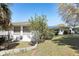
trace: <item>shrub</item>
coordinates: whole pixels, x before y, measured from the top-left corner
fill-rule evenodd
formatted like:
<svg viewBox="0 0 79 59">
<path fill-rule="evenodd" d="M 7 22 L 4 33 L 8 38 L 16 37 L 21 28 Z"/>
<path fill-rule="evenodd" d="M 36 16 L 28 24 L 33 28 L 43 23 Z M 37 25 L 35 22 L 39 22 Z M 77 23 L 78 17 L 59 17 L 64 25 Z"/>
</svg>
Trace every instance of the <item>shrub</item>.
<svg viewBox="0 0 79 59">
<path fill-rule="evenodd" d="M 1 37 L 0 40 L 0 45 L 5 42 L 5 37 Z"/>
<path fill-rule="evenodd" d="M 50 31 L 49 31 L 46 36 L 45 38 L 46 40 L 51 39 L 53 38 L 54 34 L 54 32 Z"/>
<path fill-rule="evenodd" d="M 68 31 L 66 30 L 64 30 L 64 34 L 68 34 Z"/>
<path fill-rule="evenodd" d="M 58 35 L 59 29 L 54 29 L 53 33 L 55 34 L 53 35 Z"/>
</svg>

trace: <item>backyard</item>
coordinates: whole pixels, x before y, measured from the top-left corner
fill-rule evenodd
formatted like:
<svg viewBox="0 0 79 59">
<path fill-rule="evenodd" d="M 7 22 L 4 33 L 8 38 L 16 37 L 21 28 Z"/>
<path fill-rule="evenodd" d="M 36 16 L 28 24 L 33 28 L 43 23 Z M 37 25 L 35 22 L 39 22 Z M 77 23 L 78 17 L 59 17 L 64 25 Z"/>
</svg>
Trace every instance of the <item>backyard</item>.
<svg viewBox="0 0 79 59">
<path fill-rule="evenodd" d="M 36 49 L 28 51 L 16 53 L 12 56 L 16 55 L 15 56 L 17 55 L 18 56 L 74 56 L 79 55 L 79 43 L 78 45 L 79 41 L 78 37 L 79 35 L 75 34 L 74 35 L 72 34 L 68 35 L 56 36 L 51 40 L 46 40 L 45 42 L 38 44 L 38 47 L 37 45 Z M 22 42 L 20 45 L 20 47 L 22 43 L 23 44 Z M 23 45 L 22 44 L 22 46 L 23 46 Z"/>
<path fill-rule="evenodd" d="M 37 12 L 33 12 L 36 13 L 35 15 L 33 14 L 33 16 L 30 17 L 29 19 L 26 20 L 26 21 L 22 22 L 23 20 L 22 21 L 20 20 L 21 19 L 21 17 L 25 19 L 25 17 L 28 18 L 30 15 L 29 15 L 28 14 L 26 15 L 27 12 L 29 10 L 29 12 L 28 13 L 30 14 L 30 13 L 33 13 L 32 11 L 32 9 L 31 9 L 32 7 L 29 5 L 28 4 L 19 4 L 22 5 L 22 6 L 20 6 L 21 7 L 21 9 L 16 8 L 14 6 L 13 9 L 17 9 L 17 11 L 12 11 L 12 10 L 11 11 L 9 7 L 11 5 L 3 3 L 0 4 L 0 13 L 2 14 L 0 15 L 0 27 L 1 27 L 1 30 L 0 31 L 1 31 L 1 35 L 0 35 L 0 55 L 2 55 L 5 56 L 6 54 L 7 56 L 14 56 L 15 55 L 15 56 L 76 56 L 79 55 L 79 4 L 76 4 L 76 3 L 75 4 L 55 4 L 55 5 L 52 4 L 46 4 L 46 6 L 43 6 L 44 4 L 36 4 L 37 7 L 35 7 L 35 4 L 33 4 L 34 5 L 34 7 L 33 7 L 33 11 L 37 10 Z M 54 16 L 54 17 L 56 16 L 57 19 L 59 19 L 59 20 L 56 21 L 56 19 L 51 17 Z M 31 8 L 27 10 L 27 8 L 26 7 L 23 7 L 23 6 L 27 6 L 28 5 L 28 7 Z M 15 23 L 13 21 L 15 20 L 11 20 L 11 19 L 17 19 L 18 18 L 18 20 L 15 21 Z M 24 8 L 25 11 L 24 11 L 21 13 L 22 10 L 21 10 L 22 8 Z M 49 7 L 47 7 L 47 5 L 48 5 L 52 7 L 52 9 L 49 8 Z M 14 4 L 19 7 L 19 5 L 18 4 Z M 41 12 L 44 12 L 40 14 L 40 12 L 38 10 L 40 10 Z M 11 14 L 15 14 L 13 17 Z M 43 7 L 43 8 L 39 8 L 39 5 L 40 7 Z M 57 15 L 55 15 L 53 14 L 55 12 L 55 14 L 57 14 Z M 44 13 L 47 13 L 47 14 L 43 15 Z M 16 18 L 13 18 L 14 16 L 16 16 Z M 47 7 L 47 8 L 44 9 L 44 7 Z M 5 31 L 3 35 L 3 31 Z M 55 8 L 52 7 L 53 5 Z M 55 9 L 55 10 L 52 10 L 52 9 Z M 17 17 L 17 15 L 18 15 L 19 17 Z M 52 15 L 50 18 L 50 15 Z M 45 10 L 47 10 L 46 12 Z M 50 11 L 49 13 L 48 11 Z M 57 12 L 59 13 L 57 14 Z M 20 14 L 18 14 L 19 12 Z M 28 17 L 26 17 L 27 15 Z M 60 18 L 59 16 L 61 16 Z M 17 21 L 19 21 L 18 23 Z M 30 42 L 29 44 L 28 42 Z M 13 53 L 12 55 L 11 53 Z M 10 12 L 13 12 L 13 13 Z M 52 13 L 52 14 L 49 14 Z M 64 22 L 61 21 L 64 21 Z M 8 53 L 11 52 L 11 53 Z M 59 8 L 57 9 L 57 8 Z M 17 12 L 18 11 L 18 13 Z M 22 14 L 20 15 L 20 14 Z M 23 15 L 23 17 L 22 16 Z M 58 16 L 58 15 L 60 15 Z M 60 20 L 60 19 L 62 19 Z M 49 21 L 51 21 L 49 22 Z M 49 28 L 49 27 L 51 27 Z M 7 33 L 6 32 L 7 31 Z M 23 42 L 23 41 L 25 41 Z M 27 41 L 29 41 L 27 42 Z M 10 51 L 8 52 L 8 51 Z M 18 52 L 16 53 L 16 52 Z M 49 10 L 48 9 L 49 9 Z M 27 11 L 26 10 L 27 10 Z M 51 11 L 52 10 L 52 11 Z M 45 12 L 44 11 L 45 11 Z M 24 13 L 23 13 L 24 12 Z M 17 15 L 16 15 L 17 14 Z M 40 14 L 40 15 L 39 14 Z M 25 15 L 25 16 L 24 16 Z M 21 21 L 21 22 L 20 21 Z M 65 23 L 64 22 L 65 22 Z M 64 23 L 64 24 L 63 23 Z M 78 29 L 77 28 L 78 28 Z M 38 44 L 37 44 L 38 43 Z"/>
</svg>

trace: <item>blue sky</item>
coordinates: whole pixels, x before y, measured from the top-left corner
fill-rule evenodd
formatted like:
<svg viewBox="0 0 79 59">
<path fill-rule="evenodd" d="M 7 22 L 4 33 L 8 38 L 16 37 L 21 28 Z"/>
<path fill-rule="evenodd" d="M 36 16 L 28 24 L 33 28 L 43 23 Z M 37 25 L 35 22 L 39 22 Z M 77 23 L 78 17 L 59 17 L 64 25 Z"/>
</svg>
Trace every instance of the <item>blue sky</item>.
<svg viewBox="0 0 79 59">
<path fill-rule="evenodd" d="M 36 15 L 34 14 L 42 15 L 46 15 L 48 20 L 48 25 L 51 26 L 52 26 L 63 23 L 63 21 L 62 21 L 60 16 L 58 14 L 58 4 L 52 3 L 15 3 L 11 5 L 10 8 L 12 12 L 12 22 L 20 22 L 18 21 L 22 22 L 20 21 L 24 22 L 22 21 L 28 21 L 28 20 L 30 17 Z"/>
</svg>

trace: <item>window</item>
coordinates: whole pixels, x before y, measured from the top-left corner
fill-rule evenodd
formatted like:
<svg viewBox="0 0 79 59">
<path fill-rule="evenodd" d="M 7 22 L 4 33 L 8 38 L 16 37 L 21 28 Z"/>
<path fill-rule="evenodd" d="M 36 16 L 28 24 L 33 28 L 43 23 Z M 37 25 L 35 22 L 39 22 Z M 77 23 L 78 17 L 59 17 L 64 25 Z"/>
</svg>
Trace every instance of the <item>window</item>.
<svg viewBox="0 0 79 59">
<path fill-rule="evenodd" d="M 15 26 L 14 28 L 14 32 L 20 32 L 20 26 Z"/>
<path fill-rule="evenodd" d="M 2 31 L 2 26 L 0 26 L 0 31 Z"/>
<path fill-rule="evenodd" d="M 23 27 L 23 32 L 29 32 L 30 31 L 29 28 L 30 27 L 24 26 Z"/>
</svg>

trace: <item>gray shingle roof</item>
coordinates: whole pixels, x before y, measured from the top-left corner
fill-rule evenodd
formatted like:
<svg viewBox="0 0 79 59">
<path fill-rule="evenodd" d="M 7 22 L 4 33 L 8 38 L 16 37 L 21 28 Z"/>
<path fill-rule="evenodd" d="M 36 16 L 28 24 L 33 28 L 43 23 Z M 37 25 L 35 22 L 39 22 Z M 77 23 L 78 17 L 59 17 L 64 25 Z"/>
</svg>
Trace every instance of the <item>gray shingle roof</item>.
<svg viewBox="0 0 79 59">
<path fill-rule="evenodd" d="M 30 24 L 27 22 L 12 22 L 12 25 L 15 26 L 26 26 Z"/>
</svg>

